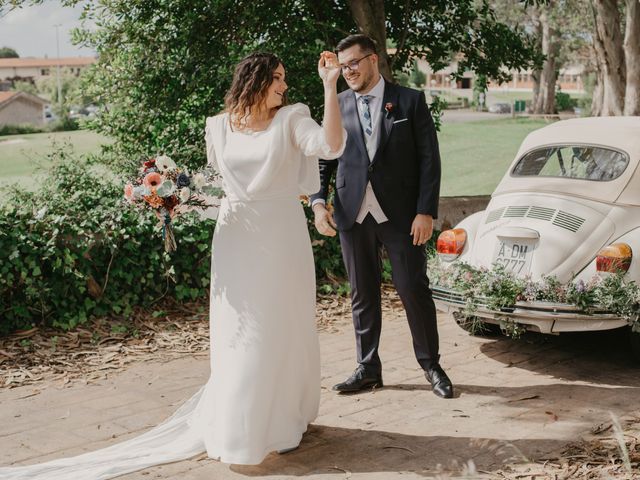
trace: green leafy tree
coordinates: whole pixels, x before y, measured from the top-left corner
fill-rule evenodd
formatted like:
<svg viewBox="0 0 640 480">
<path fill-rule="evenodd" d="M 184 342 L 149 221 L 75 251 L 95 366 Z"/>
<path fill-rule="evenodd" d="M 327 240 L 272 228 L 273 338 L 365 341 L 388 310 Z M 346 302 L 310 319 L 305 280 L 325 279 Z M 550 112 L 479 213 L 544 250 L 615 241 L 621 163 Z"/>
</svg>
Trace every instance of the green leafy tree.
<svg viewBox="0 0 640 480">
<path fill-rule="evenodd" d="M 595 61 L 590 60 L 590 11 L 582 0 L 554 0 L 525 2 L 520 0 L 492 0 L 491 3 L 497 13 L 498 20 L 513 26 L 520 26 L 533 33 L 535 39 L 544 58 L 539 68 L 532 72 L 534 82 L 532 108 L 534 113 L 554 113 L 556 109 L 556 86 L 559 71 L 566 66 L 579 64 L 587 67 Z"/>
<path fill-rule="evenodd" d="M 17 52 L 12 48 L 5 46 L 4 47 L 0 47 L 0 58 L 19 58 L 19 56 Z"/>
<path fill-rule="evenodd" d="M 78 76 L 66 68 L 60 69 L 61 102 L 59 102 L 58 95 L 58 84 L 57 73 L 40 79 L 36 81 L 36 87 L 38 92 L 45 98 L 49 99 L 56 114 L 61 117 L 67 116 L 71 107 L 76 106 L 82 107 L 92 102 L 92 98 L 87 90 L 82 78 Z"/>
<path fill-rule="evenodd" d="M 476 105 L 478 110 L 484 109 L 486 105 L 486 96 L 488 88 L 488 80 L 486 75 L 480 74 L 475 77 L 474 81 L 473 90 L 473 100 Z"/>
<path fill-rule="evenodd" d="M 19 91 L 27 93 L 34 95 L 38 95 L 39 94 L 38 90 L 36 86 L 33 82 L 27 81 L 22 81 L 18 80 L 13 82 L 13 90 Z"/>
<path fill-rule="evenodd" d="M 304 101 L 318 117 L 322 104 L 322 87 L 316 72 L 318 52 L 331 48 L 347 34 L 360 31 L 371 36 L 381 45 L 396 44 L 395 53 L 380 52 L 381 73 L 391 81 L 401 72 L 409 73 L 416 58 L 425 58 L 435 70 L 446 66 L 454 55 L 459 58 L 457 76 L 470 69 L 500 81 L 508 80 L 511 68 L 531 66 L 536 57 L 535 46 L 523 30 L 511 28 L 497 21 L 488 3 L 471 0 L 375 0 L 368 2 L 349 0 L 288 0 L 277 2 L 270 0 L 172 0 L 88 0 L 83 16 L 96 22 L 97 29 L 76 31 L 75 41 L 98 51 L 99 59 L 85 82 L 90 95 L 106 106 L 93 127 L 115 139 L 113 156 L 121 166 L 133 167 L 140 155 L 164 152 L 192 166 L 204 164 L 203 132 L 204 118 L 221 110 L 236 60 L 252 50 L 267 50 L 279 54 L 286 64 L 291 101 Z M 68 5 L 77 1 L 63 0 Z"/>
</svg>

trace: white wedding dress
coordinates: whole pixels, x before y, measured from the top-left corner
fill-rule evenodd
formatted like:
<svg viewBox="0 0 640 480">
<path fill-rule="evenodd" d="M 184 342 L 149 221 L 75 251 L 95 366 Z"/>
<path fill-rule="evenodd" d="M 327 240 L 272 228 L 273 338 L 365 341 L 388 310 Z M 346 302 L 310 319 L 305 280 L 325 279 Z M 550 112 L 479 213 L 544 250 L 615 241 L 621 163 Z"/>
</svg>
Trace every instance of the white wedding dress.
<svg viewBox="0 0 640 480">
<path fill-rule="evenodd" d="M 231 131 L 226 113 L 208 118 L 206 132 L 208 162 L 220 172 L 226 196 L 220 206 L 213 242 L 210 324 L 211 346 L 211 375 L 207 383 L 163 423 L 137 437 L 100 450 L 35 465 L 0 468 L 0 479 L 95 480 L 110 478 L 151 466 L 186 459 L 206 451 L 209 457 L 236 464 L 259 464 L 269 452 L 296 447 L 308 426 L 317 416 L 320 393 L 319 345 L 315 325 L 315 281 L 313 257 L 305 217 L 297 195 L 319 191 L 318 157 L 335 158 L 341 154 L 346 140 L 346 131 L 340 151 L 332 153 L 324 139 L 323 129 L 311 118 L 306 105 L 296 104 L 279 109 L 267 130 L 250 134 Z"/>
</svg>

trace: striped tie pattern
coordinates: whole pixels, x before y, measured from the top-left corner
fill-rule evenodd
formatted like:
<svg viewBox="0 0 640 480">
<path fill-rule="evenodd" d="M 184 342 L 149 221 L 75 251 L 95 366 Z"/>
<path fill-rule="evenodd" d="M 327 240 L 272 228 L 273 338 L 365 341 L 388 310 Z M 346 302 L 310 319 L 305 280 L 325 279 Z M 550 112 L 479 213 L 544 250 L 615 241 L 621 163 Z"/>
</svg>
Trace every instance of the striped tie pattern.
<svg viewBox="0 0 640 480">
<path fill-rule="evenodd" d="M 361 115 L 361 122 L 364 130 L 367 136 L 372 136 L 372 125 L 370 109 L 369 104 L 373 96 L 369 95 L 364 95 L 359 98 L 362 104 Z"/>
</svg>

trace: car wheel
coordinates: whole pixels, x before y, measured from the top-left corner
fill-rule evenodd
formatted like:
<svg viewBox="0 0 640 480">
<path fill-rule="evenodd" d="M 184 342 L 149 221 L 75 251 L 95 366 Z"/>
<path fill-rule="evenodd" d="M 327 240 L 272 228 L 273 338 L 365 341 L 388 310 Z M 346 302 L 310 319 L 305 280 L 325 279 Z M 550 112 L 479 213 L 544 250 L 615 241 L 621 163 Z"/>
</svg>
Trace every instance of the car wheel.
<svg viewBox="0 0 640 480">
<path fill-rule="evenodd" d="M 488 335 L 492 336 L 501 334 L 500 326 L 498 325 L 490 324 L 483 321 L 478 317 L 465 315 L 461 312 L 454 312 L 453 315 L 454 319 L 459 326 L 473 336 L 484 336 Z"/>
<path fill-rule="evenodd" d="M 634 359 L 638 362 L 640 362 L 640 331 L 635 331 L 629 326 L 629 336 L 631 348 Z"/>
</svg>

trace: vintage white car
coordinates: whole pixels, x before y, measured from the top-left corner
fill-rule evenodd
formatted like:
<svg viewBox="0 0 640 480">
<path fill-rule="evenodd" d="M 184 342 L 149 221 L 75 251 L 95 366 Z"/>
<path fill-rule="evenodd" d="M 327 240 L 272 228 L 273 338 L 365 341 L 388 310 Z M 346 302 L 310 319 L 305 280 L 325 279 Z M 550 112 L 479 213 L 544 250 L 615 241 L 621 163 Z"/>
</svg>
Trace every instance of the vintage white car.
<svg viewBox="0 0 640 480">
<path fill-rule="evenodd" d="M 640 284 L 640 117 L 578 118 L 557 122 L 530 133 L 523 142 L 514 160 L 492 195 L 486 210 L 470 215 L 453 229 L 442 232 L 437 241 L 439 264 L 446 269 L 462 262 L 476 267 L 489 269 L 498 264 L 518 277 L 528 277 L 534 280 L 552 276 L 564 283 L 588 282 L 596 275 L 609 275 L 614 271 L 626 270 L 624 279 Z M 584 312 L 575 305 L 538 301 L 516 301 L 513 307 L 497 313 L 481 303 L 474 314 L 487 324 L 503 324 L 505 318 L 525 329 L 550 334 L 565 332 L 605 330 L 629 326 L 629 321 L 609 311 Z M 464 300 L 455 289 L 432 283 L 434 298 L 438 307 L 444 311 L 462 312 Z M 640 352 L 640 334 L 628 328 L 635 353 Z"/>
</svg>

